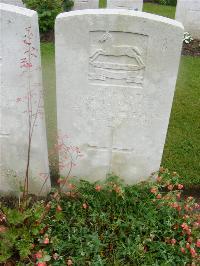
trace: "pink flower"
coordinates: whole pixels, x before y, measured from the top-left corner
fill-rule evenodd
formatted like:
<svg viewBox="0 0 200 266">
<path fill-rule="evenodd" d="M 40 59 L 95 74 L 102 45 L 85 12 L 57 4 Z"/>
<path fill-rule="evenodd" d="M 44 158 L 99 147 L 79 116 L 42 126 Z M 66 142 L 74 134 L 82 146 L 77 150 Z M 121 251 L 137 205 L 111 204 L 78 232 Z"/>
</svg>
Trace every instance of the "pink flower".
<svg viewBox="0 0 200 266">
<path fill-rule="evenodd" d="M 43 241 L 43 244 L 49 244 L 49 238 L 47 237 L 45 237 Z"/>
<path fill-rule="evenodd" d="M 168 188 L 167 186 L 168 190 L 171 190 L 169 191 L 173 190 L 173 185 L 171 183 L 169 186 L 168 184 Z"/>
<path fill-rule="evenodd" d="M 181 190 L 184 186 L 182 184 L 178 184 L 178 189 Z"/>
<path fill-rule="evenodd" d="M 196 245 L 199 249 L 200 247 L 200 239 L 197 239 Z"/>
<path fill-rule="evenodd" d="M 42 250 L 38 251 L 35 255 L 36 258 L 39 259 L 43 257 L 42 251 L 40 251 Z"/>
<path fill-rule="evenodd" d="M 187 241 L 186 246 L 186 248 L 189 249 L 190 247 L 190 245 Z"/>
<path fill-rule="evenodd" d="M 176 202 L 175 202 L 171 204 L 171 207 L 175 208 L 175 209 L 179 207 L 178 203 Z"/>
<path fill-rule="evenodd" d="M 190 253 L 192 257 L 195 257 L 196 256 L 196 252 L 194 248 L 190 248 Z"/>
<path fill-rule="evenodd" d="M 37 265 L 40 266 L 47 266 L 46 262 L 37 262 Z"/>
<path fill-rule="evenodd" d="M 176 244 L 176 240 L 175 239 L 171 239 L 171 244 L 174 245 Z"/>
<path fill-rule="evenodd" d="M 158 193 L 157 192 L 157 188 L 156 187 L 152 187 L 154 188 L 151 188 L 150 192 L 154 194 Z"/>
<path fill-rule="evenodd" d="M 57 205 L 56 211 L 59 212 L 63 211 L 62 210 L 61 206 L 59 205 Z"/>
<path fill-rule="evenodd" d="M 67 265 L 69 266 L 73 265 L 73 263 L 71 259 L 68 259 L 67 261 Z"/>
<path fill-rule="evenodd" d="M 103 189 L 102 188 L 100 185 L 96 185 L 95 190 L 99 192 Z"/>
<path fill-rule="evenodd" d="M 163 198 L 162 197 L 161 193 L 160 195 L 159 193 L 156 198 L 159 199 Z"/>
<path fill-rule="evenodd" d="M 60 256 L 56 253 L 54 253 L 53 256 L 54 260 L 57 260 L 59 257 Z"/>
<path fill-rule="evenodd" d="M 161 182 L 162 178 L 163 177 L 159 176 L 156 178 L 157 182 Z"/>
<path fill-rule="evenodd" d="M 181 247 L 180 249 L 182 253 L 185 253 L 185 248 Z"/>
<path fill-rule="evenodd" d="M 0 228 L 0 233 L 5 233 L 7 229 L 5 226 L 1 225 Z"/>
<path fill-rule="evenodd" d="M 85 203 L 83 203 L 82 206 L 85 210 L 86 209 L 88 208 L 88 205 Z"/>
<path fill-rule="evenodd" d="M 120 194 L 121 192 L 121 188 L 118 186 L 116 186 L 114 190 L 115 190 L 115 192 Z"/>
<path fill-rule="evenodd" d="M 189 226 L 185 223 L 184 223 L 180 226 L 184 229 L 182 230 L 187 230 L 185 231 L 189 230 Z"/>
</svg>

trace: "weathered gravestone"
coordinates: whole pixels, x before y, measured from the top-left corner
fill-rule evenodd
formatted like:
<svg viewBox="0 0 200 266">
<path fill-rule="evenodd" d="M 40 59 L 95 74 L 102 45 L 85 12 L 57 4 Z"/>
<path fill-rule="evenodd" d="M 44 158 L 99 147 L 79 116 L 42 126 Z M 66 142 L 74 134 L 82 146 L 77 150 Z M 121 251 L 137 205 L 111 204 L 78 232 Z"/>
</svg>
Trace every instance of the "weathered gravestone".
<svg viewBox="0 0 200 266">
<path fill-rule="evenodd" d="M 76 10 L 89 9 L 97 9 L 99 6 L 99 0 L 74 0 L 74 5 L 72 10 Z"/>
<path fill-rule="evenodd" d="M 189 32 L 192 36 L 194 38 L 200 39 L 200 0 L 178 0 L 176 10 L 176 20 L 182 22 L 184 26 L 185 30 L 185 31 Z"/>
<path fill-rule="evenodd" d="M 94 180 L 106 177 L 108 173 L 114 173 L 125 179 L 128 184 L 144 179 L 159 168 L 163 151 L 178 70 L 183 34 L 183 28 L 180 23 L 163 17 L 135 11 L 106 9 L 97 11 L 91 10 L 59 14 L 56 21 L 56 52 L 58 128 L 62 134 L 68 134 L 68 142 L 80 148 L 82 155 L 72 172 L 73 175 Z M 66 175 L 67 171 L 61 168 L 61 174 Z"/>
<path fill-rule="evenodd" d="M 20 7 L 24 7 L 24 5 L 22 1 L 23 0 L 0 0 L 0 3 L 10 4 L 11 5 L 15 5 Z"/>
<path fill-rule="evenodd" d="M 107 0 L 107 8 L 120 8 L 124 9 L 137 10 L 142 11 L 143 5 L 143 0 Z"/>
<path fill-rule="evenodd" d="M 19 187 L 19 180 L 15 180 L 15 175 L 19 176 L 23 182 L 27 165 L 28 151 L 28 144 L 31 140 L 30 161 L 29 173 L 31 178 L 30 187 L 30 192 L 37 193 L 49 173 L 47 148 L 45 124 L 43 110 L 43 96 L 41 80 L 41 69 L 38 22 L 37 12 L 26 9 L 4 4 L 0 4 L 1 25 L 0 42 L 0 77 L 1 81 L 0 96 L 1 97 L 0 116 L 0 191 L 8 192 L 9 191 L 17 191 Z M 45 193 L 50 184 L 48 179 L 43 191 Z"/>
</svg>

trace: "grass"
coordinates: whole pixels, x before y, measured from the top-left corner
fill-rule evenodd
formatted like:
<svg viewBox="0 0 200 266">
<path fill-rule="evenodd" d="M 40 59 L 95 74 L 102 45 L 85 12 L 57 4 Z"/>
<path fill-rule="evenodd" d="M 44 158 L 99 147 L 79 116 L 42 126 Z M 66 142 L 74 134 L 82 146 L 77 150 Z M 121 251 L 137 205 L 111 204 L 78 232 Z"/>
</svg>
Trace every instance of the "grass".
<svg viewBox="0 0 200 266">
<path fill-rule="evenodd" d="M 200 104 L 200 90 L 199 86 L 200 82 L 200 77 L 199 73 L 200 65 L 200 58 L 196 58 L 188 56 L 183 56 L 181 60 L 175 95 L 168 132 L 166 143 L 163 155 L 162 164 L 164 167 L 168 167 L 170 171 L 176 171 L 183 176 L 185 185 L 196 185 L 200 184 L 200 118 L 199 120 L 200 114 L 199 108 Z M 49 148 L 51 148 L 54 141 L 54 137 L 56 130 L 56 118 L 55 113 L 56 109 L 55 86 L 54 55 L 54 45 L 49 43 L 44 43 L 41 45 L 42 53 L 43 74 L 44 80 L 44 85 L 46 90 L 45 103 L 46 112 L 47 116 L 46 117 L 48 132 Z M 145 2 L 144 7 L 144 11 L 154 13 L 173 18 L 175 11 L 174 7 L 154 5 Z"/>
<path fill-rule="evenodd" d="M 45 114 L 47 130 L 48 146 L 49 150 L 52 150 L 52 146 L 55 141 L 55 137 L 57 129 L 56 128 L 57 121 L 56 118 L 56 92 L 55 88 L 56 88 L 55 67 L 54 45 L 51 43 L 42 43 L 41 46 L 42 61 L 43 81 L 45 93 L 45 109 L 46 113 Z"/>
<path fill-rule="evenodd" d="M 146 12 L 155 14 L 163 16 L 174 19 L 175 15 L 175 10 L 177 9 L 173 6 L 166 6 L 155 4 L 149 3 L 145 3 L 143 7 L 143 11 Z"/>
<path fill-rule="evenodd" d="M 176 16 L 175 15 L 176 8 L 172 6 L 167 6 L 155 4 L 149 3 L 145 3 L 143 6 L 143 11 L 167 17 L 172 19 Z M 102 8 L 106 7 L 106 0 L 99 0 L 99 7 Z"/>
</svg>

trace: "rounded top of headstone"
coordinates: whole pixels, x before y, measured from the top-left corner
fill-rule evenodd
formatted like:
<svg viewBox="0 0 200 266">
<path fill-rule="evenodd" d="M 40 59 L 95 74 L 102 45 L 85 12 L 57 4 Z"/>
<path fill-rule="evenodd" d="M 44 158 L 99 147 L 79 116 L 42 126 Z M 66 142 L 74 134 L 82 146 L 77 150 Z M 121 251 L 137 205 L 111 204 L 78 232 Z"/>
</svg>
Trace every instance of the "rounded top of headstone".
<svg viewBox="0 0 200 266">
<path fill-rule="evenodd" d="M 65 18 L 68 18 L 76 16 L 91 15 L 114 15 L 127 16 L 131 16 L 139 18 L 167 24 L 173 26 L 180 28 L 183 30 L 184 30 L 183 24 L 173 19 L 168 18 L 161 16 L 144 12 L 132 10 L 122 9 L 85 9 L 83 10 L 79 10 L 68 12 L 61 13 L 57 16 L 57 20 Z"/>
<path fill-rule="evenodd" d="M 13 5 L 6 4 L 4 3 L 0 3 L 0 10 L 2 10 L 10 12 L 16 13 L 27 16 L 32 17 L 38 14 L 37 13 L 37 12 L 33 10 L 28 9 L 26 8 Z"/>
</svg>

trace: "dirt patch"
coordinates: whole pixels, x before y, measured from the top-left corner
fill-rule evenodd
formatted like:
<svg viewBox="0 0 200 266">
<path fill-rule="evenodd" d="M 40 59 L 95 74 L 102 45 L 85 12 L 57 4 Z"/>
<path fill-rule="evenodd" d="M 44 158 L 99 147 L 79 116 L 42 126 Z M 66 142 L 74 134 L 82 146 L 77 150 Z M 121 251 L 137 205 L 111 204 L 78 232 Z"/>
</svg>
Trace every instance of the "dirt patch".
<svg viewBox="0 0 200 266">
<path fill-rule="evenodd" d="M 53 42 L 54 44 L 55 40 L 54 30 L 52 30 L 50 31 L 45 33 L 41 33 L 40 36 L 41 43 L 42 42 Z"/>
<path fill-rule="evenodd" d="M 200 57 L 200 40 L 195 39 L 195 41 L 194 39 L 191 43 L 187 44 L 183 43 L 182 54 L 183 55 L 195 56 Z"/>
</svg>

